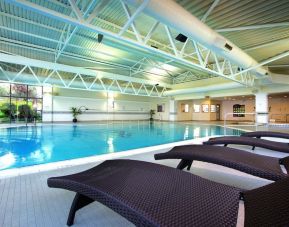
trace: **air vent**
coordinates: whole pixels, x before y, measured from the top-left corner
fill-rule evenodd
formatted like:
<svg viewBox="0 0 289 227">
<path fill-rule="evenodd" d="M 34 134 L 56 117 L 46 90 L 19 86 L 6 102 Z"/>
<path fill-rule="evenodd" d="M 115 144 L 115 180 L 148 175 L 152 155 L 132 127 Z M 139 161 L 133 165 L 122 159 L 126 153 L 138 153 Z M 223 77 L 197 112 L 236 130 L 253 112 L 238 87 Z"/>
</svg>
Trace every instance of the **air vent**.
<svg viewBox="0 0 289 227">
<path fill-rule="evenodd" d="M 178 42 L 179 41 L 183 43 L 186 42 L 187 38 L 186 36 L 180 33 L 181 34 L 177 34 L 179 35 L 175 38 Z"/>
<path fill-rule="evenodd" d="M 233 47 L 227 43 L 226 42 L 225 47 L 226 49 L 230 51 L 234 48 Z"/>
</svg>

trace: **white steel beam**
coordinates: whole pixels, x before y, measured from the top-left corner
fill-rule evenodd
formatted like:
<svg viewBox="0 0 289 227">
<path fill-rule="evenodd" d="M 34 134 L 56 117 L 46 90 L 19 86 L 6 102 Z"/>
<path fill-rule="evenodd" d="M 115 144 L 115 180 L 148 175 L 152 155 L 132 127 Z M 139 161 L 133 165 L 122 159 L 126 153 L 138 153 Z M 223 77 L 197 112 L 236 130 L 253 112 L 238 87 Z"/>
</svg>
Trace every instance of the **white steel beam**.
<svg viewBox="0 0 289 227">
<path fill-rule="evenodd" d="M 208 10 L 207 11 L 203 16 L 201 19 L 202 22 L 205 22 L 207 18 L 213 10 L 217 5 L 218 4 L 220 0 L 215 0 Z"/>
<path fill-rule="evenodd" d="M 204 67 L 200 65 L 182 58 L 178 56 L 168 53 L 164 51 L 147 46 L 140 42 L 135 41 L 127 38 L 121 37 L 114 33 L 103 29 L 93 25 L 86 23 L 88 22 L 78 20 L 69 16 L 60 13 L 27 1 L 25 0 L 4 0 L 17 5 L 24 8 L 58 20 L 65 22 L 74 26 L 78 26 L 93 32 L 101 33 L 104 35 L 113 39 L 121 41 L 128 44 L 133 45 L 140 48 L 145 51 L 148 50 L 152 53 L 154 53 L 165 58 L 178 62 L 187 66 L 195 68 L 217 76 L 220 76 L 234 81 L 247 86 L 247 85 L 237 79 L 231 78 L 226 75 L 210 69 Z"/>
<path fill-rule="evenodd" d="M 193 45 L 195 49 L 195 51 L 197 54 L 198 59 L 200 64 L 203 66 L 204 66 L 204 62 L 201 54 L 199 50 L 199 48 L 196 42 L 194 41 L 192 41 Z"/>
<path fill-rule="evenodd" d="M 171 32 L 167 25 L 163 26 L 165 27 L 166 32 L 169 39 L 169 41 L 173 50 L 175 55 L 178 56 L 179 56 L 179 54 L 173 39 L 172 36 Z"/>
<path fill-rule="evenodd" d="M 286 39 L 281 39 L 270 42 L 269 42 L 262 44 L 251 47 L 244 49 L 246 51 L 251 51 L 256 49 L 265 48 L 269 46 L 270 46 L 281 43 L 282 42 L 289 42 L 289 38 L 284 38 Z"/>
<path fill-rule="evenodd" d="M 73 0 L 68 0 L 70 4 L 72 9 L 76 16 L 77 16 L 78 20 L 82 21 L 83 19 L 83 15 L 79 8 L 78 7 L 75 1 Z"/>
<path fill-rule="evenodd" d="M 263 61 L 257 65 L 250 67 L 246 69 L 242 70 L 238 73 L 234 74 L 234 76 L 240 75 L 246 72 L 250 71 L 254 69 L 262 66 L 275 61 L 283 58 L 289 56 L 289 51 L 285 52 L 281 54 L 277 55 L 273 57 Z"/>
<path fill-rule="evenodd" d="M 131 25 L 132 28 L 136 37 L 139 42 L 143 42 L 140 36 L 139 32 L 138 32 L 134 22 L 135 19 L 138 15 L 144 8 L 139 7 L 138 9 L 141 9 L 141 11 L 137 12 L 132 16 L 128 7 L 122 0 L 120 0 L 122 6 L 128 19 L 127 23 L 124 26 L 118 34 L 118 36 L 122 36 L 123 34 L 128 28 Z"/>
<path fill-rule="evenodd" d="M 63 44 L 65 43 L 58 40 L 53 39 L 38 35 L 21 31 L 20 30 L 16 30 L 8 27 L 0 26 L 0 28 L 6 30 L 21 34 L 22 34 L 36 38 L 51 42 L 55 43 L 59 43 Z M 116 58 L 118 56 L 115 56 L 109 53 L 104 52 L 94 49 L 88 48 L 81 46 L 76 45 L 74 44 L 70 44 L 69 42 L 65 45 L 70 46 L 79 49 L 88 51 L 105 55 L 107 56 Z M 137 62 L 136 61 L 123 57 L 122 59 L 129 62 L 133 63 Z M 19 42 L 16 40 L 7 39 L 0 37 L 0 38 L 1 39 L 6 41 L 15 42 Z M 37 47 L 41 47 L 47 49 L 46 47 L 39 46 Z M 27 45 L 31 46 L 31 44 L 27 44 Z M 52 49 L 50 49 L 54 51 L 56 50 Z M 64 53 L 64 50 L 61 52 Z M 126 67 L 124 66 L 122 65 L 122 67 Z M 11 45 L 13 45 L 12 42 Z M 35 47 L 37 46 L 35 45 L 34 45 Z M 69 54 L 71 54 L 70 52 Z M 74 53 L 73 55 L 75 55 Z M 120 64 L 119 66 L 121 66 Z"/>
<path fill-rule="evenodd" d="M 144 79 L 130 77 L 117 74 L 114 74 L 106 72 L 91 70 L 80 67 L 76 67 L 62 64 L 49 62 L 33 59 L 27 58 L 20 56 L 16 56 L 0 53 L 0 62 L 3 62 L 28 66 L 46 69 L 55 70 L 73 73 L 77 73 L 90 76 L 95 76 L 97 72 L 99 77 L 106 78 L 114 78 L 120 80 L 133 82 L 138 83 L 143 83 L 153 85 L 157 83 L 159 83 L 161 87 L 162 86 L 167 87 L 171 87 L 171 85 L 162 82 L 146 80 Z"/>
<path fill-rule="evenodd" d="M 144 40 L 145 45 L 151 37 L 152 35 L 155 31 L 159 24 L 159 23 L 160 22 L 156 21 L 151 28 L 146 36 Z"/>
<path fill-rule="evenodd" d="M 75 27 L 70 33 L 68 31 L 67 33 L 68 35 L 65 40 L 63 44 L 64 45 L 60 45 L 60 48 L 55 58 L 55 62 L 57 62 L 57 61 L 65 49 L 67 45 L 70 41 L 74 35 L 79 29 L 79 27 Z M 92 0 L 86 10 L 83 14 L 82 19 L 86 19 L 85 18 L 91 9 L 91 7 L 92 7 L 95 0 Z"/>
<path fill-rule="evenodd" d="M 0 66 L 0 81 L 9 82 L 19 84 L 25 84 L 32 85 L 45 86 L 50 85 L 55 87 L 75 89 L 79 90 L 98 91 L 111 91 L 120 93 L 125 94 L 156 97 L 162 98 L 163 92 L 167 90 L 164 86 L 161 93 L 156 86 L 148 85 L 141 83 L 136 83 L 128 82 L 124 85 L 124 81 L 120 81 L 116 79 L 110 80 L 109 81 L 105 80 L 107 84 L 104 84 L 102 78 L 98 78 L 97 75 L 93 77 L 89 77 L 90 81 L 85 81 L 85 78 L 80 73 L 72 74 L 70 75 L 74 77 L 61 76 L 61 72 L 55 70 L 51 71 L 46 78 L 44 74 L 40 75 L 36 75 L 32 68 L 31 70 L 30 68 L 31 74 L 22 72 L 29 67 L 25 65 L 18 73 L 6 71 Z M 156 88 L 148 92 L 146 86 Z M 17 75 L 21 75 L 18 80 L 13 80 Z M 76 78 L 81 79 L 76 82 Z M 136 90 L 137 86 L 141 89 Z M 95 81 L 99 81 L 98 85 Z M 94 78 L 93 82 L 90 80 Z M 56 80 L 55 75 L 57 78 Z M 51 77 L 54 76 L 54 78 Z"/>
<path fill-rule="evenodd" d="M 289 26 L 289 22 L 283 22 L 279 23 L 265 24 L 258 25 L 242 26 L 239 27 L 225 28 L 216 29 L 216 32 L 232 32 L 236 31 L 253 30 L 267 28 L 284 27 L 285 27 Z"/>
<path fill-rule="evenodd" d="M 123 35 L 123 34 L 129 27 L 129 26 L 133 25 L 131 26 L 135 27 L 134 22 L 134 21 L 139 14 L 142 13 L 143 10 L 147 5 L 149 1 L 150 0 L 144 0 L 143 2 L 136 10 L 133 14 L 134 15 L 130 15 L 129 11 L 127 7 L 126 5 L 125 7 L 125 3 L 121 0 L 120 0 L 122 5 L 123 5 L 123 7 L 128 17 L 128 21 L 126 23 L 123 27 L 121 31 L 119 32 L 119 36 Z"/>
<path fill-rule="evenodd" d="M 109 5 L 107 4 L 111 1 L 109 0 L 100 0 L 92 12 L 86 20 L 87 23 L 91 23 L 95 17 L 96 18 L 99 15 L 106 5 Z"/>
</svg>

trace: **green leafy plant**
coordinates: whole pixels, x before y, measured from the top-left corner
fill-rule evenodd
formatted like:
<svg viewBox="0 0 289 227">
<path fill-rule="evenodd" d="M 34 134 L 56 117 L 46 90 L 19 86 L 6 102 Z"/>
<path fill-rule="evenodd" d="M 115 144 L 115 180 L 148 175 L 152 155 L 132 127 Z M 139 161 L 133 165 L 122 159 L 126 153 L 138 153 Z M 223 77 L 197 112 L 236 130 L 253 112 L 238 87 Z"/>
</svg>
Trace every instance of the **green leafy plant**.
<svg viewBox="0 0 289 227">
<path fill-rule="evenodd" d="M 79 108 L 73 107 L 71 107 L 71 112 L 73 116 L 73 122 L 77 122 L 77 116 L 81 114 L 82 112 Z"/>
<path fill-rule="evenodd" d="M 25 119 L 30 120 L 34 117 L 33 112 L 33 111 L 30 105 L 26 104 L 22 104 L 18 106 L 18 110 L 19 114 L 18 117 L 21 119 Z"/>
<path fill-rule="evenodd" d="M 12 117 L 13 118 L 15 117 L 17 110 L 17 108 L 15 104 L 11 103 L 12 104 L 8 103 L 3 103 L 0 107 L 1 117 L 6 118 Z"/>
<path fill-rule="evenodd" d="M 150 112 L 150 120 L 153 120 L 153 115 L 155 114 L 155 110 L 151 109 Z"/>
</svg>

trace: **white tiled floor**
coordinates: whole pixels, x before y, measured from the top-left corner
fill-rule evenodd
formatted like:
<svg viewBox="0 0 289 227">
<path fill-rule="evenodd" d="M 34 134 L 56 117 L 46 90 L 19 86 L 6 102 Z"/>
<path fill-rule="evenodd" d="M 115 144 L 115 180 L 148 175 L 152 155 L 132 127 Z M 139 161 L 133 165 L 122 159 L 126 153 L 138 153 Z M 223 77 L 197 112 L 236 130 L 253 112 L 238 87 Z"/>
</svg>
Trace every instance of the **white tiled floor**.
<svg viewBox="0 0 289 227">
<path fill-rule="evenodd" d="M 65 226 L 66 220 L 74 194 L 74 193 L 65 190 L 59 189 L 48 188 L 46 182 L 47 178 L 53 176 L 75 173 L 89 168 L 99 163 L 90 163 L 88 164 L 63 168 L 59 168 L 55 170 L 45 171 L 36 173 L 26 174 L 14 177 L 8 177 L 0 179 L 0 226 L 10 227 L 15 226 L 31 227 L 36 226 Z M 194 162 L 191 172 L 200 176 L 219 182 L 247 189 L 255 188 L 270 183 L 269 181 L 255 177 L 233 170 L 223 167 L 201 162 Z M 77 212 L 74 226 L 132 226 L 132 224 L 122 217 L 99 203 L 95 202 Z M 156 162 L 152 155 L 161 151 L 155 151 L 149 153 L 134 155 L 126 158 Z M 173 167 L 176 167 L 178 161 L 174 160 L 157 161 L 159 163 Z M 241 209 L 238 227 L 242 225 L 244 212 Z M 256 152 L 274 155 L 275 152 L 264 151 L 260 149 Z"/>
</svg>

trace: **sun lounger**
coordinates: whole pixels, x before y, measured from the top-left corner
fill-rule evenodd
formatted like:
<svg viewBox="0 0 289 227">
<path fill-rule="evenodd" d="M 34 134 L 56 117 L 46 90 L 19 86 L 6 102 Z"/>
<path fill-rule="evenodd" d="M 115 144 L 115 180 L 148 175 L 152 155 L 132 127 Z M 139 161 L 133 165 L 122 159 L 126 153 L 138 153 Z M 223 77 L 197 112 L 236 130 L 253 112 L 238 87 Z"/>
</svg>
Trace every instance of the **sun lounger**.
<svg viewBox="0 0 289 227">
<path fill-rule="evenodd" d="M 288 143 L 277 142 L 268 140 L 254 138 L 250 137 L 236 136 L 226 136 L 222 137 L 217 137 L 211 138 L 207 141 L 202 143 L 208 145 L 218 145 L 222 144 L 225 146 L 229 145 L 227 144 L 243 145 L 247 145 L 252 146 L 254 151 L 254 147 L 259 147 L 272 150 L 277 151 L 288 153 L 289 153 L 289 147 Z"/>
<path fill-rule="evenodd" d="M 220 165 L 235 169 L 252 175 L 271 180 L 276 181 L 288 177 L 288 175 L 282 172 L 280 162 L 286 169 L 289 173 L 289 156 L 281 159 L 267 156 L 260 155 L 236 149 L 226 147 L 203 145 L 186 145 L 184 146 L 179 146 L 175 147 L 169 151 L 164 153 L 155 154 L 155 160 L 170 159 L 179 159 L 181 160 L 177 168 L 182 169 L 186 168 L 189 170 L 194 160 L 206 162 Z"/>
<path fill-rule="evenodd" d="M 255 132 L 250 132 L 242 133 L 241 136 L 248 137 L 253 137 L 258 138 L 267 137 L 278 138 L 289 139 L 289 134 L 287 133 L 278 132 L 268 131 L 253 131 Z"/>
<path fill-rule="evenodd" d="M 263 226 L 269 224 L 282 226 L 289 223 L 288 195 L 289 179 L 281 180 L 275 184 L 254 190 L 248 191 L 243 194 L 241 190 L 233 187 L 207 180 L 189 173 L 168 167 L 156 164 L 138 161 L 128 160 L 112 160 L 103 162 L 103 163 L 93 168 L 83 172 L 71 175 L 59 177 L 49 178 L 48 183 L 49 187 L 61 188 L 76 192 L 76 195 L 71 208 L 67 224 L 72 225 L 74 220 L 75 212 L 85 206 L 95 201 L 102 203 L 127 219 L 137 226 L 235 226 L 237 221 L 239 201 L 241 197 L 245 197 L 245 226 L 255 226 L 256 221 L 259 226 Z M 251 204 L 257 200 L 260 205 L 255 211 L 255 204 Z M 270 210 L 266 205 L 268 202 L 270 205 Z"/>
<path fill-rule="evenodd" d="M 248 137 L 250 137 L 259 138 L 259 139 L 263 137 L 276 138 L 289 139 L 289 134 L 287 133 L 278 132 L 268 131 L 256 131 L 252 132 L 242 133 L 241 136 Z M 253 145 L 252 149 L 254 150 L 255 148 Z"/>
</svg>

